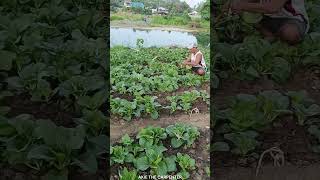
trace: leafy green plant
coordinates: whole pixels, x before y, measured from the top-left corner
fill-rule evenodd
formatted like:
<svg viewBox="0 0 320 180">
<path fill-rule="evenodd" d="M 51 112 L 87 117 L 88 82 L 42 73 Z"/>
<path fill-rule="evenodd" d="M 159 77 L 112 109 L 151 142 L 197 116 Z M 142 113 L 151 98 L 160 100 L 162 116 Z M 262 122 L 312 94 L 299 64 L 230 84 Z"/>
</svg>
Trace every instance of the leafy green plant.
<svg viewBox="0 0 320 180">
<path fill-rule="evenodd" d="M 104 90 L 98 92 L 92 96 L 80 96 L 77 102 L 80 106 L 86 109 L 92 110 L 96 110 L 101 107 L 103 103 L 105 103 L 107 99 L 107 95 Z"/>
<path fill-rule="evenodd" d="M 158 98 L 154 96 L 153 97 L 149 96 L 145 96 L 143 97 L 137 96 L 139 97 L 136 97 L 139 108 L 140 111 L 147 113 L 145 114 L 150 114 L 152 119 L 156 119 L 159 118 L 158 108 L 162 106 L 157 102 L 155 100 Z"/>
<path fill-rule="evenodd" d="M 275 120 L 278 116 L 282 114 L 287 114 L 292 112 L 290 111 L 289 110 L 289 98 L 276 91 L 270 90 L 272 91 L 264 91 L 259 94 L 258 97 L 257 97 L 262 105 L 262 109 L 264 113 L 264 117 L 265 117 L 267 122 L 271 122 Z"/>
<path fill-rule="evenodd" d="M 112 98 L 110 104 L 112 113 L 121 115 L 125 120 L 131 120 L 137 107 L 137 102 L 135 101 L 131 102 L 124 99 L 116 98 Z"/>
<path fill-rule="evenodd" d="M 174 124 L 176 125 L 171 125 L 166 128 L 166 131 L 169 136 L 170 138 L 171 136 L 171 143 L 172 147 L 177 148 L 185 144 L 189 147 L 194 144 L 194 141 L 200 136 L 200 132 L 198 131 L 196 127 L 193 127 L 189 125 L 183 124 Z"/>
<path fill-rule="evenodd" d="M 263 122 L 265 121 L 263 113 L 259 110 L 258 101 L 256 97 L 252 95 L 239 94 L 232 102 L 231 108 L 226 110 L 227 118 L 230 122 L 230 127 L 235 130 L 237 131 L 241 131 L 246 130 L 251 128 L 255 128 L 255 129 L 263 127 Z"/>
<path fill-rule="evenodd" d="M 190 157 L 189 155 L 185 154 L 177 153 L 177 157 L 176 160 L 179 165 L 181 168 L 182 169 L 181 172 L 178 173 L 178 175 L 182 176 L 183 179 L 187 179 L 191 176 L 190 175 L 188 171 L 196 169 L 195 168 L 195 160 Z"/>
<path fill-rule="evenodd" d="M 167 134 L 165 130 L 165 129 L 159 127 L 155 127 L 149 126 L 151 127 L 144 128 L 140 130 L 136 137 L 138 140 L 139 138 L 139 143 L 142 147 L 147 148 L 148 148 L 153 145 L 158 145 L 160 141 L 167 138 Z"/>
<path fill-rule="evenodd" d="M 143 48 L 144 40 L 142 39 L 137 39 L 136 46 L 139 48 Z"/>
<path fill-rule="evenodd" d="M 257 96 L 244 94 L 240 94 L 235 97 L 231 103 L 231 108 L 225 110 L 226 117 L 230 122 L 230 127 L 237 131 L 242 131 L 246 130 L 253 129 L 259 130 L 263 128 L 267 125 L 271 123 L 279 116 L 285 114 L 290 114 L 291 112 L 289 109 L 289 99 L 285 96 L 276 91 L 263 91 Z"/>
<path fill-rule="evenodd" d="M 298 92 L 290 91 L 287 93 L 291 100 L 291 105 L 293 109 L 294 113 L 297 118 L 299 126 L 300 125 L 304 125 L 304 124 L 308 117 L 314 116 L 320 114 L 320 106 L 316 104 L 314 104 L 312 100 L 307 96 L 306 91 L 300 91 Z"/>
<path fill-rule="evenodd" d="M 210 147 L 211 147 L 211 151 L 214 152 L 224 152 L 224 151 L 226 152 L 230 150 L 230 148 L 228 144 L 224 142 L 217 142 L 213 143 Z"/>
<path fill-rule="evenodd" d="M 113 146 L 115 147 L 111 147 L 111 164 L 116 163 L 118 163 L 123 164 L 125 161 L 126 156 L 128 155 L 128 152 L 126 148 L 122 146 Z"/>
<path fill-rule="evenodd" d="M 151 169 L 151 173 L 153 174 L 160 175 L 167 175 L 168 172 L 172 172 L 176 170 L 175 160 L 175 156 L 168 157 L 164 158 L 163 152 L 167 150 L 165 147 L 161 146 L 152 146 L 148 149 L 146 149 L 146 152 L 135 160 L 134 163 L 136 168 L 140 170 L 144 171 L 149 168 Z"/>
<path fill-rule="evenodd" d="M 130 138 L 131 137 L 127 134 L 125 134 L 121 139 L 121 143 L 126 146 L 128 146 L 132 145 L 132 144 L 134 140 Z"/>
<path fill-rule="evenodd" d="M 120 180 L 136 180 L 140 179 L 138 177 L 138 172 L 135 170 L 130 171 L 126 168 L 123 169 L 123 170 L 119 172 L 119 176 Z"/>
<path fill-rule="evenodd" d="M 255 149 L 258 144 L 259 144 L 257 140 L 255 139 L 258 135 L 259 134 L 254 131 L 247 131 L 243 132 L 233 133 L 223 135 L 225 138 L 226 139 L 232 142 L 235 146 L 232 150 L 233 153 L 238 154 L 242 156 L 244 156 L 251 151 Z"/>
</svg>

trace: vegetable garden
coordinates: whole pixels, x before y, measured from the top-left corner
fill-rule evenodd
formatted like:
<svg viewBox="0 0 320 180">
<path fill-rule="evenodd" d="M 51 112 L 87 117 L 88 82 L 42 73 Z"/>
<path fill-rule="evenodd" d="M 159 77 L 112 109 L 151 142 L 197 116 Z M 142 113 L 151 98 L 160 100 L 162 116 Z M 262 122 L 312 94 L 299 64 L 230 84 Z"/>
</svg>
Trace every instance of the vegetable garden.
<svg viewBox="0 0 320 180">
<path fill-rule="evenodd" d="M 206 119 L 202 119 L 208 127 L 200 127 L 194 124 L 190 124 L 189 120 L 195 118 L 199 114 L 209 114 L 209 87 L 210 75 L 209 71 L 205 76 L 199 76 L 192 73 L 191 69 L 187 69 L 180 66 L 182 62 L 188 55 L 188 51 L 183 48 L 143 48 L 143 42 L 139 41 L 137 43 L 139 48 L 135 49 L 124 47 L 114 47 L 110 49 L 111 69 L 111 96 L 110 100 L 111 112 L 111 120 L 110 124 L 111 130 L 112 145 L 111 150 L 111 162 L 112 166 L 111 175 L 113 179 L 138 179 L 138 175 L 177 175 L 181 176 L 185 179 L 193 179 L 197 177 L 209 178 L 209 153 L 208 149 L 209 115 Z M 208 63 L 210 53 L 209 48 L 200 47 Z M 128 129 L 139 124 L 139 128 L 132 131 Z M 173 118 L 169 121 L 165 120 L 167 118 Z M 196 151 L 202 152 L 197 154 Z M 200 177 L 197 173 L 201 173 Z"/>
<path fill-rule="evenodd" d="M 42 179 L 47 180 L 88 179 L 107 179 L 107 153 L 109 149 L 107 134 L 107 72 L 107 49 L 106 38 L 107 26 L 102 9 L 102 1 L 60 0 L 21 0 L 17 1 L 5 0 L 0 2 L 0 52 L 1 56 L 0 67 L 0 170 L 0 179 L 7 180 L 17 179 L 34 180 Z"/>
<path fill-rule="evenodd" d="M 231 169 L 249 169 L 247 176 L 237 176 L 237 171 L 232 171 L 238 179 L 246 179 L 254 177 L 256 173 L 261 179 L 263 176 L 263 166 L 269 164 L 278 166 L 291 164 L 296 167 L 319 165 L 320 161 L 320 135 L 320 105 L 319 67 L 320 31 L 320 5 L 318 1 L 308 0 L 307 5 L 307 10 L 310 18 L 311 28 L 304 41 L 294 47 L 280 41 L 270 42 L 264 39 L 253 27 L 259 20 L 260 16 L 248 14 L 234 15 L 226 13 L 221 16 L 222 2 L 217 2 L 214 23 L 214 37 L 211 37 L 213 50 L 213 81 L 212 85 L 214 89 L 213 96 L 213 117 L 211 121 L 213 128 L 213 136 L 211 140 L 211 149 L 213 153 L 213 159 L 211 159 L 212 173 L 217 180 L 229 178 Z"/>
</svg>

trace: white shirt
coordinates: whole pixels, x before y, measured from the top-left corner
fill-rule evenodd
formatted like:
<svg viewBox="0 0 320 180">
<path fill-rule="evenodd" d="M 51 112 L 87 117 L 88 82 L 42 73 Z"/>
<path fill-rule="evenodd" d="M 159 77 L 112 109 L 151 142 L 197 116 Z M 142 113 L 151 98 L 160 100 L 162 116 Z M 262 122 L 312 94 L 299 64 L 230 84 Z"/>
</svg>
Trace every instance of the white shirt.
<svg viewBox="0 0 320 180">
<path fill-rule="evenodd" d="M 203 54 L 199 51 L 195 54 L 192 53 L 191 56 L 191 62 L 195 62 L 196 61 L 196 57 L 199 53 L 201 56 L 201 60 L 199 65 L 193 66 L 196 67 L 206 67 L 205 60 Z"/>
</svg>

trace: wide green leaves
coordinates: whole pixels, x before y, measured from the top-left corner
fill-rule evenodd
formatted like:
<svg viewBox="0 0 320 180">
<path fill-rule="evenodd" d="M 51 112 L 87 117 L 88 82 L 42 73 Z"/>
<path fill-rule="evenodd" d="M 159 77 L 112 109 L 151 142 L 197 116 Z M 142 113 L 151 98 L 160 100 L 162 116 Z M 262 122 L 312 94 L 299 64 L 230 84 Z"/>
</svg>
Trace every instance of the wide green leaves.
<svg viewBox="0 0 320 180">
<path fill-rule="evenodd" d="M 117 164 L 121 164 L 127 167 L 127 165 L 131 164 L 135 167 L 131 172 L 125 169 L 119 174 L 121 174 L 135 177 L 136 171 L 146 172 L 150 172 L 151 175 L 169 175 L 175 172 L 186 178 L 190 178 L 190 171 L 195 170 L 195 161 L 193 158 L 186 154 L 177 153 L 176 155 L 172 155 L 168 150 L 172 146 L 166 147 L 162 144 L 167 141 L 172 137 L 168 137 L 166 131 L 171 135 L 175 134 L 172 128 L 179 129 L 179 127 L 183 127 L 185 132 L 180 136 L 182 137 L 197 138 L 199 135 L 197 129 L 191 126 L 187 125 L 183 126 L 183 125 L 176 124 L 175 126 L 168 126 L 166 129 L 158 127 L 152 127 L 152 126 L 141 129 L 135 139 L 132 138 L 127 134 L 122 137 L 119 143 L 111 147 L 111 165 Z M 187 144 L 189 139 L 182 142 Z M 195 133 L 196 137 L 193 137 L 192 133 Z M 189 135 L 185 135 L 185 133 L 190 133 Z M 181 171 L 177 172 L 179 169 L 180 166 Z M 192 138 L 192 142 L 196 141 Z"/>
</svg>

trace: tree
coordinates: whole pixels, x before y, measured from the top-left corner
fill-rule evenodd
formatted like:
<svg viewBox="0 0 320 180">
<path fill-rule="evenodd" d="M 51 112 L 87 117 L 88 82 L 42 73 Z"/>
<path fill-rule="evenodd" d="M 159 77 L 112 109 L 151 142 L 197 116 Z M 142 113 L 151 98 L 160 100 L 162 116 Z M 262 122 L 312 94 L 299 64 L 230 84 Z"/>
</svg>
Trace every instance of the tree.
<svg viewBox="0 0 320 180">
<path fill-rule="evenodd" d="M 206 20 L 210 20 L 210 0 L 206 0 L 203 4 L 200 11 L 202 18 Z"/>
</svg>

